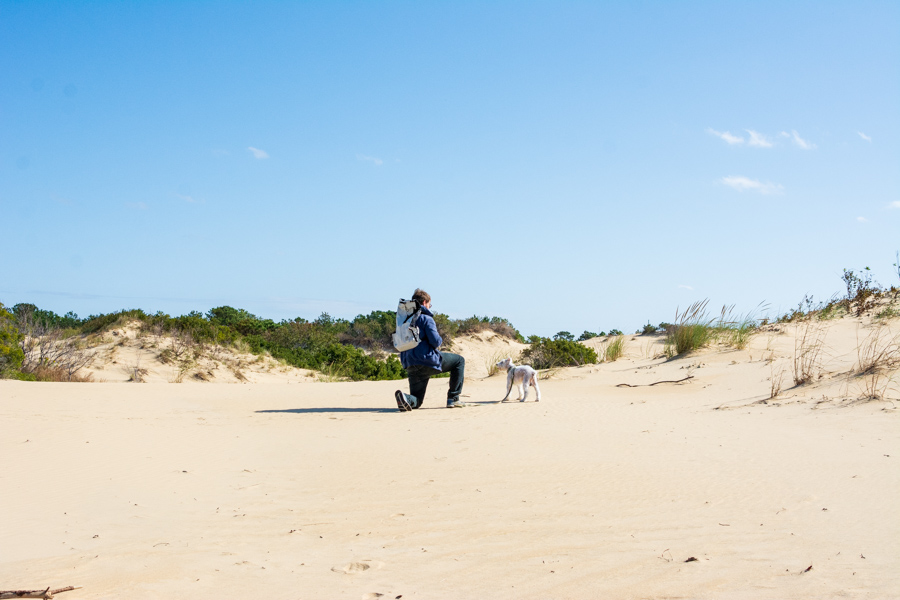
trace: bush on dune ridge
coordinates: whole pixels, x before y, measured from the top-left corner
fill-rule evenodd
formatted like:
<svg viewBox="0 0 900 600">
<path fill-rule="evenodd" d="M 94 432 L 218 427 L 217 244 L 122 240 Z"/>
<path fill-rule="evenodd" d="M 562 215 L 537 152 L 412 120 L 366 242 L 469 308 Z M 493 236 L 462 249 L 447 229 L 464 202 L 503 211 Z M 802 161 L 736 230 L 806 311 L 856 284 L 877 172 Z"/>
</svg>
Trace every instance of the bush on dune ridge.
<svg viewBox="0 0 900 600">
<path fill-rule="evenodd" d="M 595 350 L 576 341 L 561 338 L 557 339 L 544 338 L 533 335 L 529 340 L 531 345 L 522 352 L 522 359 L 525 364 L 529 364 L 536 369 L 549 369 L 567 366 L 578 366 L 597 363 L 598 358 Z"/>
<path fill-rule="evenodd" d="M 64 347 L 74 351 L 76 339 L 137 323 L 141 335 L 167 336 L 178 340 L 177 346 L 191 346 L 191 353 L 201 352 L 205 345 L 225 346 L 258 354 L 264 352 L 293 366 L 324 372 L 333 378 L 359 380 L 401 379 L 407 376 L 393 350 L 391 338 L 395 328 L 396 314 L 392 311 L 375 311 L 348 321 L 323 313 L 313 321 L 299 318 L 277 322 L 259 317 L 243 309 L 224 306 L 211 309 L 205 314 L 195 311 L 176 317 L 160 312 L 149 314 L 138 308 L 80 318 L 72 312 L 62 316 L 29 304 L 17 304 L 0 322 L 6 332 L 0 344 L 0 377 L 21 376 L 23 363 L 17 359 L 27 338 L 33 350 L 38 343 L 37 360 L 26 369 L 26 378 L 45 380 L 79 380 L 72 368 L 79 362 L 39 358 Z M 438 312 L 434 320 L 448 348 L 456 336 L 488 329 L 508 337 L 522 340 L 521 334 L 506 320 L 498 317 L 475 317 L 456 321 Z M 174 350 L 168 349 L 161 353 L 175 361 Z M 79 360 L 88 354 L 81 352 Z"/>
</svg>

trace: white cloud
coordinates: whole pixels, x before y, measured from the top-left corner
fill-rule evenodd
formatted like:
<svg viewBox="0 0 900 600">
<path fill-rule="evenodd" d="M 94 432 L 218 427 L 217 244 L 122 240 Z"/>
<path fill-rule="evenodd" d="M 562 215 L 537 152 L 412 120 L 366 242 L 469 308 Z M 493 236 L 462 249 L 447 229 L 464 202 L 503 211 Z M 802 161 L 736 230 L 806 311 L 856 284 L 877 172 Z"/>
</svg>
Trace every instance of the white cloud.
<svg viewBox="0 0 900 600">
<path fill-rule="evenodd" d="M 722 178 L 720 182 L 734 189 L 742 192 L 746 190 L 756 191 L 762 194 L 775 194 L 782 193 L 784 188 L 781 184 L 765 183 L 742 176 L 728 176 Z"/>
<path fill-rule="evenodd" d="M 693 291 L 694 288 L 691 286 L 683 284 L 679 284 L 678 287 L 678 288 Z"/>
<path fill-rule="evenodd" d="M 868 142 L 871 142 L 872 140 L 873 139 L 869 136 L 860 131 L 857 131 L 858 135 L 864 140 Z"/>
<path fill-rule="evenodd" d="M 857 221 L 862 223 L 869 222 L 867 221 L 869 220 L 864 217 L 860 216 L 856 218 Z"/>
<path fill-rule="evenodd" d="M 194 203 L 198 201 L 199 200 L 194 199 L 192 196 L 188 195 L 175 194 L 177 197 L 189 203 Z"/>
<path fill-rule="evenodd" d="M 794 144 L 803 149 L 807 150 L 816 148 L 816 145 L 801 138 L 796 130 L 792 130 L 792 137 Z"/>
<path fill-rule="evenodd" d="M 888 208 L 893 209 L 900 209 L 900 201 L 892 201 L 892 202 L 888 204 Z"/>
<path fill-rule="evenodd" d="M 268 153 L 263 150 L 253 147 L 248 147 L 248 150 L 252 152 L 255 158 L 259 160 L 268 159 L 269 157 Z"/>
<path fill-rule="evenodd" d="M 146 203 L 142 202 L 130 202 L 126 204 L 131 208 L 137 210 L 145 210 L 148 208 Z"/>
<path fill-rule="evenodd" d="M 727 142 L 729 145 L 740 144 L 744 144 L 744 137 L 736 136 L 727 131 L 721 132 L 715 130 L 711 128 L 707 128 L 707 132 L 720 138 Z"/>
<path fill-rule="evenodd" d="M 358 154 L 357 155 L 357 159 L 363 161 L 368 161 L 373 163 L 377 166 L 383 165 L 383 160 L 379 158 Z"/>
<path fill-rule="evenodd" d="M 773 143 L 768 140 L 765 135 L 755 131 L 747 129 L 748 134 L 750 135 L 750 139 L 747 145 L 754 147 L 759 147 L 768 148 L 773 146 Z"/>
</svg>

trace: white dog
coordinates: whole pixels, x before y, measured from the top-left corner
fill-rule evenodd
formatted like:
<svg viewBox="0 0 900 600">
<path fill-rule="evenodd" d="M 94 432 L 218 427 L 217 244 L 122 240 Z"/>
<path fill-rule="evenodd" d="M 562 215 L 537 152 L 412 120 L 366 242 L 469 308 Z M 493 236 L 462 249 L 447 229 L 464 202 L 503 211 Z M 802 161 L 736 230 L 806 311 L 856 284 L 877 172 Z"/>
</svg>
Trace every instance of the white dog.
<svg viewBox="0 0 900 600">
<path fill-rule="evenodd" d="M 537 371 L 529 366 L 516 366 L 512 363 L 511 358 L 506 358 L 495 365 L 500 369 L 505 369 L 507 372 L 507 391 L 506 395 L 500 402 L 506 402 L 510 395 L 514 382 L 516 385 L 519 396 L 518 400 L 522 402 L 526 401 L 528 393 L 528 385 L 534 386 L 536 393 L 536 402 L 540 402 L 541 394 L 537 381 L 538 377 Z"/>
</svg>

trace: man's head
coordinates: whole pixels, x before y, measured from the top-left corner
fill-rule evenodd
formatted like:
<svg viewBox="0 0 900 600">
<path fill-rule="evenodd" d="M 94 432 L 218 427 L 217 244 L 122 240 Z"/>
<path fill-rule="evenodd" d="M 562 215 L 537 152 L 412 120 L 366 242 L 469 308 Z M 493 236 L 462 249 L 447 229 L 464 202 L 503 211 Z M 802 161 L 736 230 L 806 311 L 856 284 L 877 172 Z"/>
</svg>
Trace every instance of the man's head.
<svg viewBox="0 0 900 600">
<path fill-rule="evenodd" d="M 421 289 L 417 288 L 414 293 L 412 297 L 413 300 L 418 302 L 420 306 L 424 306 L 429 309 L 431 305 L 431 298 L 428 293 Z"/>
</svg>

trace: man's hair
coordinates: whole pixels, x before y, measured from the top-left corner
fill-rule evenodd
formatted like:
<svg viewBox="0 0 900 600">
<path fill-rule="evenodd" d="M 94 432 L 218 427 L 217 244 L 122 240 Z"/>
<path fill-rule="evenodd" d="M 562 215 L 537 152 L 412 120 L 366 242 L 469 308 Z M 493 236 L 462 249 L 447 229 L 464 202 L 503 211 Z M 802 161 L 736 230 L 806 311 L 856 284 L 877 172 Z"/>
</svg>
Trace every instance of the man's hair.
<svg viewBox="0 0 900 600">
<path fill-rule="evenodd" d="M 431 302 L 431 298 L 428 293 L 421 289 L 417 288 L 414 293 L 412 297 L 413 300 L 418 302 L 421 305 Z"/>
</svg>

